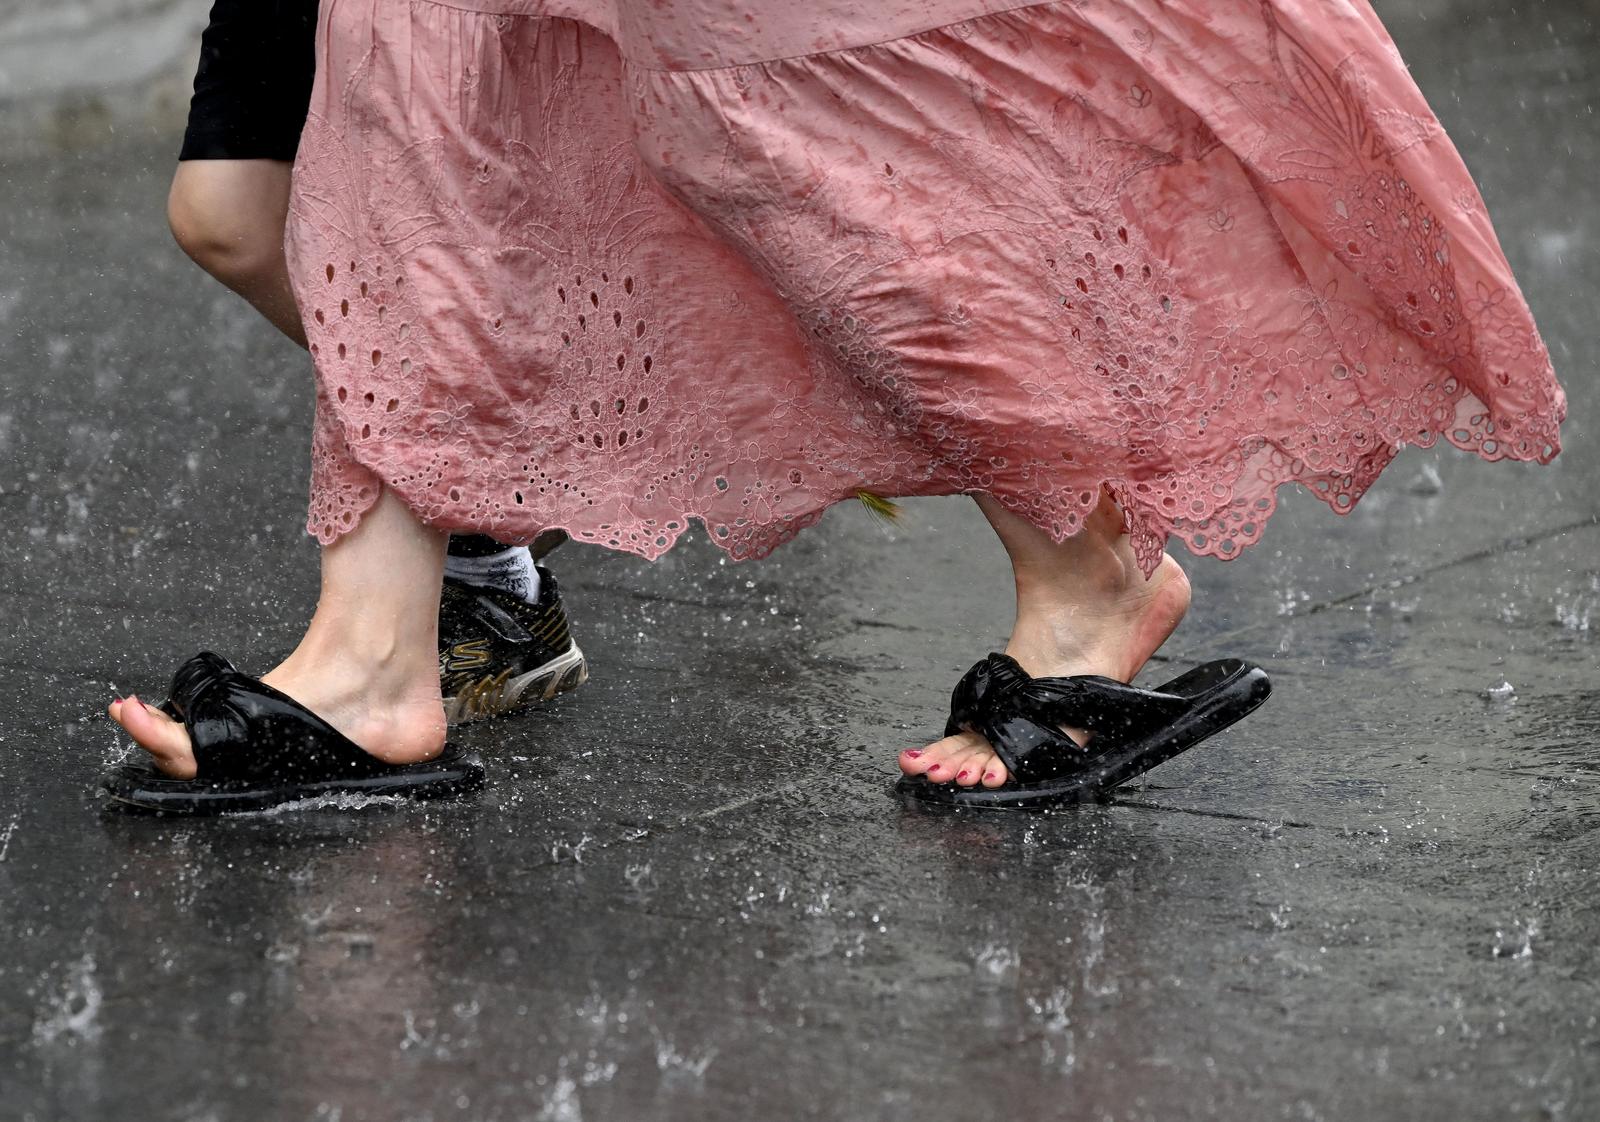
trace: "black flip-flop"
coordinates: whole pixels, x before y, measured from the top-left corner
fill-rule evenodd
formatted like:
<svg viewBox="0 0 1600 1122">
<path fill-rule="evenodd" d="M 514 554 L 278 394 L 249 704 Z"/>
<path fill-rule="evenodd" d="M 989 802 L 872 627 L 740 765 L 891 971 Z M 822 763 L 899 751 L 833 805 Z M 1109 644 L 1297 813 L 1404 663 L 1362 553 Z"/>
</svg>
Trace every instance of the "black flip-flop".
<svg viewBox="0 0 1600 1122">
<path fill-rule="evenodd" d="M 996 652 L 973 666 L 954 689 L 945 736 L 969 730 L 985 737 L 1009 770 L 1008 782 L 996 788 L 932 782 L 923 777 L 901 777 L 895 788 L 903 796 L 924 802 L 981 809 L 1030 809 L 1104 798 L 1114 787 L 1159 765 L 1246 716 L 1269 697 L 1271 685 L 1263 669 L 1234 658 L 1209 662 L 1149 691 L 1097 676 L 1031 678 L 1011 657 Z M 1063 725 L 1093 733 L 1084 747 L 1061 731 Z"/>
<path fill-rule="evenodd" d="M 174 676 L 169 697 L 159 708 L 187 727 L 197 763 L 197 777 L 183 781 L 161 774 L 149 761 L 132 758 L 105 771 L 100 786 L 117 804 L 173 814 L 214 814 L 261 810 L 294 801 L 335 794 L 439 799 L 481 788 L 485 773 L 480 758 L 448 745 L 437 758 L 410 765 L 389 765 L 373 756 L 291 698 L 238 670 L 219 655 L 204 651 L 182 665 Z"/>
</svg>

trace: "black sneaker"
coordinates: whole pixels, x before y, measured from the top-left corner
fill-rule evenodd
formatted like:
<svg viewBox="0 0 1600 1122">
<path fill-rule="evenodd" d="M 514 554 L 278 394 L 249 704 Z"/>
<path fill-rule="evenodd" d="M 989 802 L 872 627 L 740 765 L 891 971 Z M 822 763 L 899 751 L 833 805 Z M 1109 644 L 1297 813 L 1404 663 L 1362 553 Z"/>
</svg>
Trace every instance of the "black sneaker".
<svg viewBox="0 0 1600 1122">
<path fill-rule="evenodd" d="M 580 686 L 588 677 L 586 659 L 570 634 L 568 621 L 555 578 L 549 571 L 539 566 L 541 586 L 538 602 L 531 604 L 514 595 L 447 577 L 444 581 L 439 626 L 439 662 L 447 721 L 456 724 L 508 712 Z"/>
</svg>

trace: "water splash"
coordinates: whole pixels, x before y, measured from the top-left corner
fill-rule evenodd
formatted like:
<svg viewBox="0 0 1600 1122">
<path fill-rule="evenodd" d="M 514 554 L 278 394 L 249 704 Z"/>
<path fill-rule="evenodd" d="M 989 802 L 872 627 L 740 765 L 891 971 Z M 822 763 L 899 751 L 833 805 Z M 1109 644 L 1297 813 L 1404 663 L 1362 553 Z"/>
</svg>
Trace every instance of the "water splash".
<svg viewBox="0 0 1600 1122">
<path fill-rule="evenodd" d="M 1100 969 L 1105 965 L 1105 916 L 1097 910 L 1085 923 L 1083 931 L 1084 954 L 1082 975 L 1084 991 L 1094 996 L 1103 997 L 1115 994 L 1119 991 L 1119 984 L 1115 979 L 1114 975 Z M 1104 980 L 1098 980 L 1101 974 L 1105 974 Z"/>
<path fill-rule="evenodd" d="M 1586 632 L 1590 630 L 1591 618 L 1594 607 L 1594 603 L 1581 595 L 1569 601 L 1563 597 L 1555 601 L 1555 620 L 1558 625 L 1569 631 Z"/>
<path fill-rule="evenodd" d="M 1277 615 L 1282 616 L 1291 616 L 1301 604 L 1307 603 L 1312 599 L 1308 591 L 1289 589 L 1285 589 L 1278 592 L 1277 597 Z"/>
<path fill-rule="evenodd" d="M 1013 949 L 1001 944 L 990 943 L 978 949 L 974 956 L 974 970 L 980 980 L 998 984 L 1015 977 L 1020 964 L 1020 955 Z"/>
<path fill-rule="evenodd" d="M 586 1088 L 608 1083 L 614 1079 L 619 1069 L 619 1062 L 614 1059 L 608 1059 L 603 1062 L 592 1057 L 584 1062 L 584 1068 L 580 1078 L 581 1084 Z"/>
<path fill-rule="evenodd" d="M 1025 1000 L 1031 1019 L 1038 1028 L 1042 1062 L 1045 1067 L 1065 1076 L 1076 1068 L 1076 1042 L 1068 1011 L 1072 1000 L 1070 991 L 1060 987 L 1041 998 L 1029 997 Z"/>
<path fill-rule="evenodd" d="M 264 954 L 267 961 L 281 965 L 293 964 L 299 960 L 301 953 L 300 947 L 293 943 L 282 940 L 276 940 L 268 946 Z"/>
<path fill-rule="evenodd" d="M 557 863 L 569 861 L 576 864 L 583 864 L 583 850 L 595 840 L 589 834 L 582 834 L 577 842 L 571 843 L 564 841 L 557 841 L 552 844 L 550 852 L 552 860 Z"/>
<path fill-rule="evenodd" d="M 680 1052 L 671 1039 L 658 1036 L 656 1046 L 656 1060 L 658 1069 L 667 1077 L 681 1076 L 697 1081 L 702 1079 L 717 1053 L 716 1048 L 708 1048 L 698 1051 Z"/>
<path fill-rule="evenodd" d="M 1264 840 L 1275 840 L 1280 837 L 1286 825 L 1286 821 L 1280 818 L 1275 820 L 1262 820 L 1251 824 L 1246 827 Z"/>
<path fill-rule="evenodd" d="M 405 1033 L 400 1043 L 400 1050 L 430 1050 L 433 1045 L 432 1023 L 430 1021 L 427 1032 L 420 1029 L 414 1012 L 407 1008 L 403 1013 Z"/>
<path fill-rule="evenodd" d="M 1422 496 L 1431 496 L 1440 494 L 1443 489 L 1443 481 L 1437 468 L 1429 463 L 1423 463 L 1420 469 L 1407 486 L 1407 490 L 1412 494 Z"/>
<path fill-rule="evenodd" d="M 1491 952 L 1494 958 L 1521 959 L 1530 959 L 1533 955 L 1533 944 L 1540 931 L 1537 919 L 1530 918 L 1524 922 L 1511 925 L 1508 930 L 1496 929 L 1491 947 Z"/>
<path fill-rule="evenodd" d="M 406 805 L 412 801 L 400 796 L 388 795 L 374 795 L 346 792 L 336 792 L 308 798 L 293 800 L 260 810 L 235 814 L 236 818 L 250 817 L 269 818 L 308 811 L 325 810 L 350 811 L 381 807 L 397 807 Z"/>
<path fill-rule="evenodd" d="M 92 954 L 86 953 L 69 968 L 65 985 L 62 991 L 52 1003 L 48 1014 L 35 1022 L 32 1035 L 35 1043 L 49 1044 L 63 1037 L 87 1041 L 96 1039 L 101 1033 L 98 1014 L 103 1003 L 103 993 L 95 976 L 96 964 Z"/>
<path fill-rule="evenodd" d="M 540 1112 L 536 1117 L 539 1122 L 582 1122 L 582 1113 L 578 1095 L 577 1083 L 563 1073 L 557 1079 L 555 1084 L 545 1096 Z"/>
</svg>

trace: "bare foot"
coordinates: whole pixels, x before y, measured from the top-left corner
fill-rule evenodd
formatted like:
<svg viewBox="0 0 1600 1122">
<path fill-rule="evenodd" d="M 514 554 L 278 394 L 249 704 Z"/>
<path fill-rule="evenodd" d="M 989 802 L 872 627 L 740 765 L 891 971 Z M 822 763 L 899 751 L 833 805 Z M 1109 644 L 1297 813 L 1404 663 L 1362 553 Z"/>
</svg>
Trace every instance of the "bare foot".
<svg viewBox="0 0 1600 1122">
<path fill-rule="evenodd" d="M 359 746 L 389 764 L 409 764 L 433 758 L 443 750 L 446 727 L 437 667 L 431 660 L 418 667 L 399 667 L 385 660 L 323 655 L 314 660 L 301 649 L 261 679 L 317 714 Z M 186 727 L 155 707 L 131 696 L 113 702 L 107 711 L 152 758 L 157 769 L 176 779 L 194 779 L 197 769 Z"/>
<path fill-rule="evenodd" d="M 1129 682 L 1176 628 L 1190 605 L 1190 587 L 1185 573 L 1170 555 L 1165 556 L 1148 582 L 1125 554 L 1120 576 L 1113 571 L 1093 599 L 1054 599 L 1048 595 L 1030 595 L 1027 607 L 1020 609 L 1017 624 L 1006 650 L 1031 676 L 1099 675 Z M 904 774 L 965 786 L 999 787 L 1007 781 L 1007 770 L 986 739 L 976 733 L 961 733 L 900 754 L 899 765 Z M 1087 738 L 1079 731 L 1067 730 L 1080 744 Z"/>
</svg>

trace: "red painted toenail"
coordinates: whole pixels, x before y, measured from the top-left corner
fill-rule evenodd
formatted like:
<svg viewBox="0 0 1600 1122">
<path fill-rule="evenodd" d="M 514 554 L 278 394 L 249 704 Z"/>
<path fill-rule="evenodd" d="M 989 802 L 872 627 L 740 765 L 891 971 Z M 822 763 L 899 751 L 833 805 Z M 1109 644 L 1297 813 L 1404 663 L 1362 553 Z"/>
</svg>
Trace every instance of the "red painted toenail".
<svg viewBox="0 0 1600 1122">
<path fill-rule="evenodd" d="M 942 765 L 936 764 L 929 769 L 929 774 L 933 774 L 938 772 L 942 769 Z"/>
<path fill-rule="evenodd" d="M 997 778 L 997 773 L 990 772 L 985 775 L 985 780 L 993 780 Z"/>
<path fill-rule="evenodd" d="M 923 754 L 923 750 L 919 749 L 915 749 L 911 750 L 907 750 L 905 754 L 908 758 L 912 758 L 914 759 L 919 757 Z"/>
<path fill-rule="evenodd" d="M 970 772 L 963 770 L 958 774 L 957 779 L 959 780 L 963 780 L 967 778 Z"/>
</svg>

